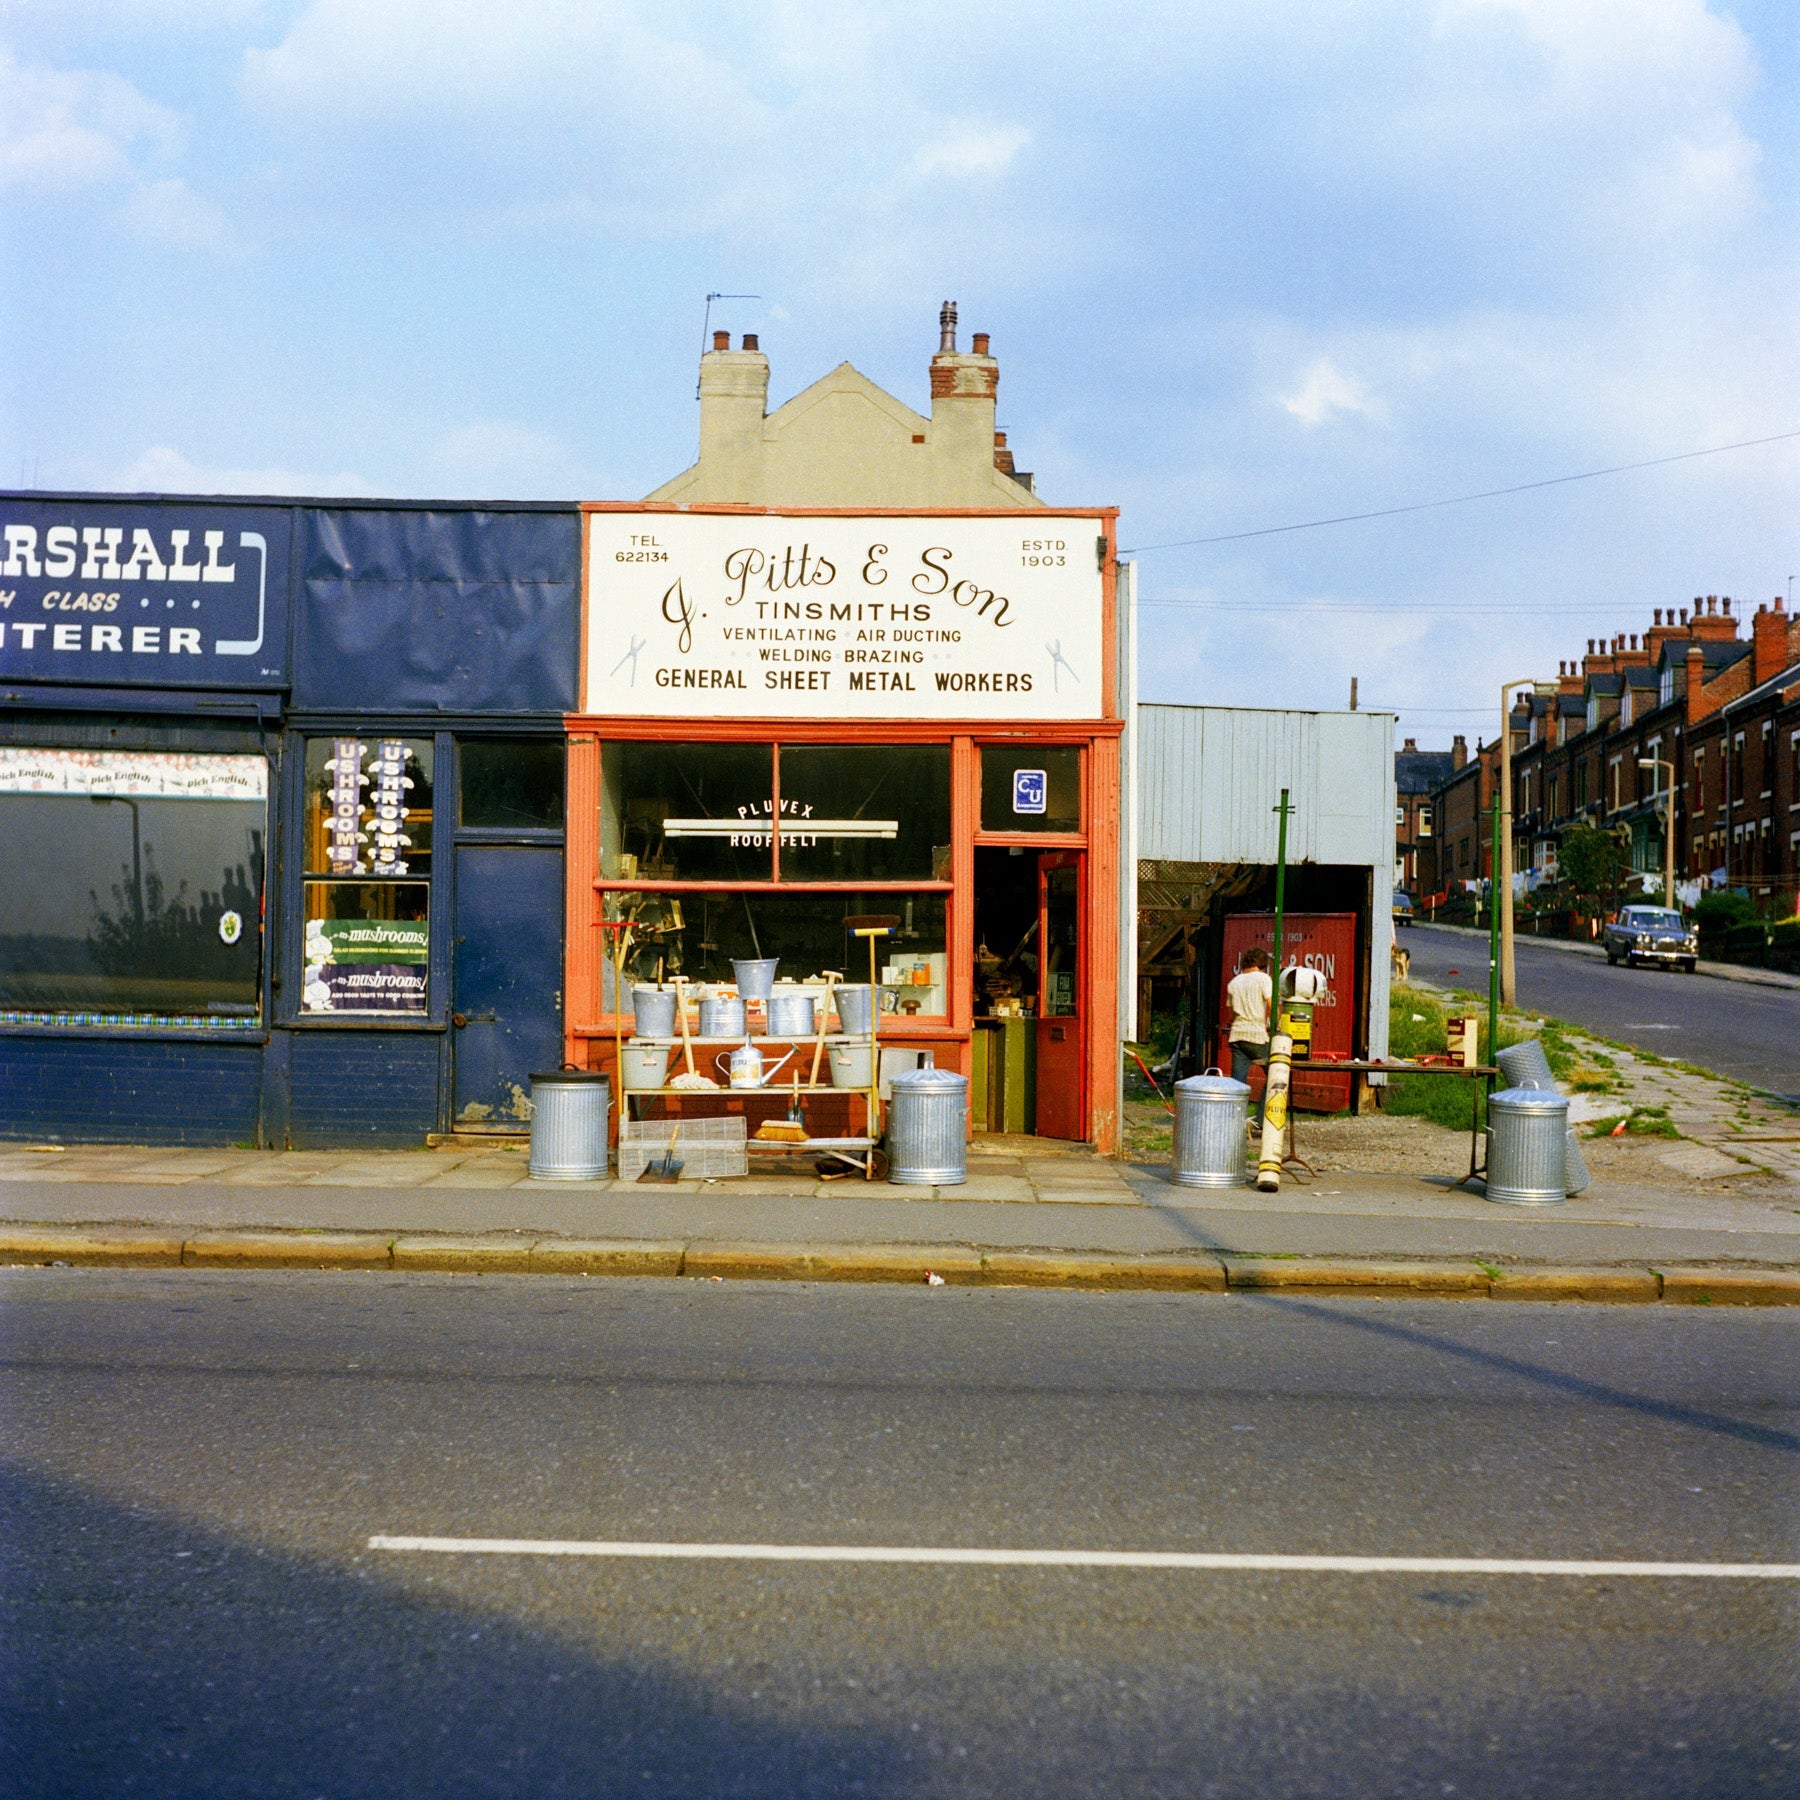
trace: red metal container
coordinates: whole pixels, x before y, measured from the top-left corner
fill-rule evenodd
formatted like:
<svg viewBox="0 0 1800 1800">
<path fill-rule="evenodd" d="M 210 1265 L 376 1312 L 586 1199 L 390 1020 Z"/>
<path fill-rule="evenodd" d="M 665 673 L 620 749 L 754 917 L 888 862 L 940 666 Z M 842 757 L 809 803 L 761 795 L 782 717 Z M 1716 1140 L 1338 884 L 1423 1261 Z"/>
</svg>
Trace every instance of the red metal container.
<svg viewBox="0 0 1800 1800">
<path fill-rule="evenodd" d="M 1356 916 L 1352 912 L 1321 914 L 1285 913 L 1283 928 L 1283 965 L 1317 968 L 1325 976 L 1326 994 L 1315 1004 L 1312 1058 L 1354 1058 L 1359 1000 L 1355 950 Z M 1219 1046 L 1221 1062 L 1228 1068 L 1231 1012 L 1224 992 L 1248 948 L 1258 945 L 1272 953 L 1274 921 L 1273 913 L 1239 913 L 1225 917 L 1219 1004 Z M 1327 1113 L 1345 1110 L 1351 1105 L 1353 1074 L 1333 1075 L 1307 1071 L 1293 1074 L 1290 1103 L 1296 1110 Z M 1264 1076 L 1260 1068 L 1251 1069 L 1252 1091 L 1259 1099 Z"/>
</svg>

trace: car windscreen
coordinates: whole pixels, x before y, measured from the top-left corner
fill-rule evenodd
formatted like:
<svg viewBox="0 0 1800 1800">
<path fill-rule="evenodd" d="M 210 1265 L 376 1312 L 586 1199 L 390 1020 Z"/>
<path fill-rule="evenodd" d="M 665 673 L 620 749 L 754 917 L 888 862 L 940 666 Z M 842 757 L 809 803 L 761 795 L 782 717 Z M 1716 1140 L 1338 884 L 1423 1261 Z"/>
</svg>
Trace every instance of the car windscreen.
<svg viewBox="0 0 1800 1800">
<path fill-rule="evenodd" d="M 1630 909 L 1625 916 L 1625 923 L 1639 929 L 1664 929 L 1679 930 L 1683 927 L 1679 913 L 1662 909 Z"/>
</svg>

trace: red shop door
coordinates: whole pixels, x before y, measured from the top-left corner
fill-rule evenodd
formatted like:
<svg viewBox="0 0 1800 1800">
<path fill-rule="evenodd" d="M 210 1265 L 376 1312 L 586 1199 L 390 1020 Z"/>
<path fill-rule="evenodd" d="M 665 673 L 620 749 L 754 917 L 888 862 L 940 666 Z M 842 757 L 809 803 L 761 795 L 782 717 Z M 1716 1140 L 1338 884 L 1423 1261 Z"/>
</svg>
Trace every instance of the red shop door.
<svg viewBox="0 0 1800 1800">
<path fill-rule="evenodd" d="M 1356 921 L 1354 913 L 1310 914 L 1284 914 L 1283 965 L 1318 968 L 1326 978 L 1326 997 L 1314 1007 L 1313 1056 L 1351 1058 L 1355 1052 L 1358 987 L 1355 955 Z M 1230 914 L 1225 919 L 1219 1005 L 1220 1056 L 1229 1068 L 1229 1049 L 1225 1046 L 1232 1018 L 1224 990 L 1240 966 L 1243 953 L 1254 945 L 1273 952 L 1273 913 Z M 1353 1076 L 1301 1071 L 1292 1080 L 1291 1103 L 1298 1111 L 1339 1112 L 1351 1105 Z M 1263 1071 L 1252 1069 L 1252 1088 L 1260 1096 Z"/>
<path fill-rule="evenodd" d="M 1039 919 L 1039 998 L 1036 1034 L 1036 1135 L 1083 1141 L 1086 1137 L 1084 1104 L 1082 892 L 1084 855 L 1077 851 L 1042 853 L 1038 857 Z"/>
</svg>

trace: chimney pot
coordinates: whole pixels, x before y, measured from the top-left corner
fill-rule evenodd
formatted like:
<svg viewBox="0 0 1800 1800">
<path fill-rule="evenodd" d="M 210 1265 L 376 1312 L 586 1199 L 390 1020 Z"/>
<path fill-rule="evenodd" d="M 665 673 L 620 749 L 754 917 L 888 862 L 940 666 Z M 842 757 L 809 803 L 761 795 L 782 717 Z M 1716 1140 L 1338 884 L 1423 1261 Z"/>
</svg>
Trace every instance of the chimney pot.
<svg viewBox="0 0 1800 1800">
<path fill-rule="evenodd" d="M 1659 627 L 1663 624 L 1662 610 L 1660 608 L 1654 610 L 1653 621 L 1654 625 Z"/>
<path fill-rule="evenodd" d="M 1709 616 L 1716 616 L 1717 596 L 1706 596 L 1706 611 Z"/>
<path fill-rule="evenodd" d="M 713 350 L 718 351 L 724 351 L 729 349 L 729 331 L 717 330 L 713 334 Z"/>
<path fill-rule="evenodd" d="M 1682 627 L 1686 627 L 1689 618 L 1688 609 L 1682 608 L 1679 613 L 1679 622 Z"/>
<path fill-rule="evenodd" d="M 1638 647 L 1638 640 L 1636 634 L 1631 634 L 1629 641 L 1629 648 L 1635 652 Z"/>
<path fill-rule="evenodd" d="M 1722 616 L 1730 617 L 1731 613 L 1731 598 L 1727 596 L 1721 599 L 1720 605 L 1720 609 Z"/>
<path fill-rule="evenodd" d="M 759 339 L 757 334 L 747 334 L 742 335 L 742 349 L 746 352 L 759 352 Z"/>
<path fill-rule="evenodd" d="M 1404 752 L 1416 752 L 1417 748 L 1417 743 L 1415 738 L 1408 738 L 1404 740 L 1403 748 Z"/>
<path fill-rule="evenodd" d="M 1783 596 L 1778 595 L 1773 598 L 1771 603 L 1773 610 L 1779 613 L 1784 611 L 1784 601 Z"/>
<path fill-rule="evenodd" d="M 1590 638 L 1587 642 L 1587 654 L 1591 656 L 1595 653 L 1595 644 L 1596 640 Z"/>
<path fill-rule="evenodd" d="M 972 334 L 972 353 L 979 356 L 985 356 L 989 355 L 990 334 L 982 332 Z"/>
<path fill-rule="evenodd" d="M 946 300 L 940 310 L 940 354 L 946 353 L 955 354 L 957 347 L 957 306 L 955 302 Z"/>
</svg>

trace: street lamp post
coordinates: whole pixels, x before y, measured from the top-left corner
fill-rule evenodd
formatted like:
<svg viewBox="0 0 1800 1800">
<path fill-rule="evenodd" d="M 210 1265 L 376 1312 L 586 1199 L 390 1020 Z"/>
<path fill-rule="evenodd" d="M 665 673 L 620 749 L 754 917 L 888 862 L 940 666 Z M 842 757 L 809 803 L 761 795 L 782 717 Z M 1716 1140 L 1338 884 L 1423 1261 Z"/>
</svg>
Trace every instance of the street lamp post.
<svg viewBox="0 0 1800 1800">
<path fill-rule="evenodd" d="M 1656 791 L 1665 794 L 1664 900 L 1666 908 L 1673 910 L 1675 905 L 1674 889 L 1675 835 L 1675 765 L 1670 761 L 1658 758 L 1638 758 L 1638 768 L 1659 771 L 1668 770 L 1668 784 L 1666 791 L 1659 786 Z"/>
<path fill-rule="evenodd" d="M 1535 682 L 1528 678 L 1502 683 L 1500 691 L 1500 736 L 1499 801 L 1501 812 L 1501 829 L 1497 846 L 1494 882 L 1500 927 L 1500 967 L 1502 1004 L 1512 1006 L 1516 998 L 1512 880 L 1512 814 L 1510 726 L 1508 694 L 1516 688 L 1535 688 Z"/>
</svg>

